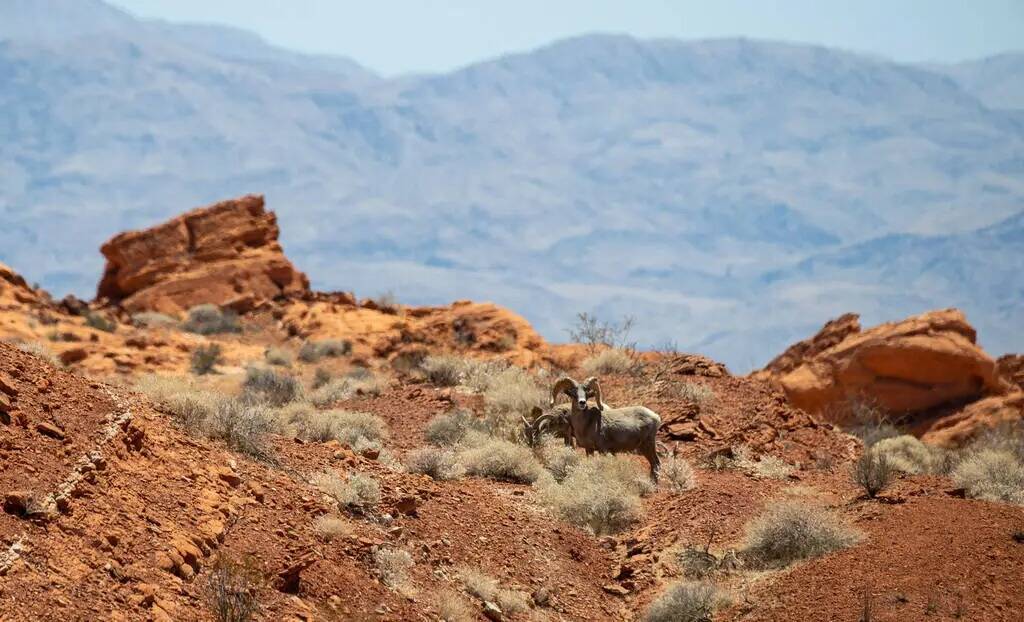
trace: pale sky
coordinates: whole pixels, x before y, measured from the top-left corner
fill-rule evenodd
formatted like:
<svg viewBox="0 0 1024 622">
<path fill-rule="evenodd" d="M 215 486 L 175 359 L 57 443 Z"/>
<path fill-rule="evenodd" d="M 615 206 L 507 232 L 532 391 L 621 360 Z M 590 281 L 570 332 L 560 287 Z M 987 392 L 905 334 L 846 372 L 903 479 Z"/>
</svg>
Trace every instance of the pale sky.
<svg viewBox="0 0 1024 622">
<path fill-rule="evenodd" d="M 114 4 L 140 17 L 227 24 L 255 32 L 274 44 L 294 50 L 347 56 L 383 75 L 427 71 L 445 71 L 509 52 L 525 51 L 565 37 L 595 32 L 625 33 L 640 37 L 708 38 L 734 36 L 812 43 L 871 53 L 902 61 L 959 61 L 1024 48 L 1024 0 L 702 0 L 505 0 L 358 0 L 112 0 Z"/>
</svg>

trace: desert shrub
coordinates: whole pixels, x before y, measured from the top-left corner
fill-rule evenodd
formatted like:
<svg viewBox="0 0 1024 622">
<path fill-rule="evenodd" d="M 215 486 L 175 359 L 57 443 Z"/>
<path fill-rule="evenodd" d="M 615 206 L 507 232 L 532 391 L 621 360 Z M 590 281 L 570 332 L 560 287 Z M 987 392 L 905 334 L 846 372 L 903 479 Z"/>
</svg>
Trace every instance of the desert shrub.
<svg viewBox="0 0 1024 622">
<path fill-rule="evenodd" d="M 572 470 L 579 465 L 582 459 L 582 455 L 572 447 L 568 446 L 560 439 L 545 435 L 533 450 L 544 467 L 549 471 L 556 482 L 563 482 Z"/>
<path fill-rule="evenodd" d="M 312 381 L 311 387 L 315 390 L 324 386 L 330 382 L 333 378 L 329 370 L 319 366 L 315 371 Z"/>
<path fill-rule="evenodd" d="M 459 456 L 461 462 L 465 465 L 467 473 L 474 476 L 490 478 L 495 480 L 522 483 L 532 483 L 538 479 L 544 470 L 529 448 L 500 439 L 492 438 L 477 446 L 466 449 Z"/>
<path fill-rule="evenodd" d="M 495 603 L 504 614 L 511 615 L 527 611 L 529 606 L 525 595 L 521 592 L 501 587 L 497 580 L 477 570 L 463 567 L 458 572 L 459 578 L 469 593 L 482 601 Z"/>
<path fill-rule="evenodd" d="M 676 492 L 681 492 L 692 489 L 696 486 L 696 478 L 693 470 L 688 461 L 679 456 L 671 455 L 661 461 L 660 476 L 668 488 Z"/>
<path fill-rule="evenodd" d="M 462 384 L 466 387 L 478 393 L 484 393 L 502 373 L 510 367 L 509 363 L 500 359 L 486 360 L 464 359 L 464 366 Z"/>
<path fill-rule="evenodd" d="M 177 327 L 179 323 L 177 319 L 166 314 L 155 312 L 141 312 L 131 315 L 131 321 L 134 326 L 142 328 L 172 328 Z"/>
<path fill-rule="evenodd" d="M 193 307 L 188 310 L 186 319 L 182 326 L 183 330 L 203 335 L 223 333 L 236 333 L 241 332 L 241 326 L 237 314 L 230 310 L 221 310 L 218 306 L 211 304 L 202 304 Z"/>
<path fill-rule="evenodd" d="M 575 324 L 569 331 L 571 341 L 585 345 L 590 352 L 594 352 L 601 346 L 612 348 L 627 349 L 631 347 L 628 341 L 629 334 L 635 322 L 634 318 L 627 316 L 619 323 L 602 321 L 595 316 L 583 312 L 577 314 L 577 319 Z"/>
<path fill-rule="evenodd" d="M 206 601 L 216 622 L 247 622 L 255 618 L 260 610 L 256 596 L 259 578 L 259 573 L 254 563 L 248 560 L 239 562 L 222 554 L 209 573 L 205 588 Z"/>
<path fill-rule="evenodd" d="M 171 415 L 177 423 L 189 431 L 196 433 L 202 433 L 206 421 L 212 418 L 224 396 L 196 388 L 189 380 L 179 377 L 155 375 L 144 375 L 135 381 L 135 388 L 156 403 L 159 409 Z"/>
<path fill-rule="evenodd" d="M 301 361 L 308 363 L 316 362 L 325 357 L 338 357 L 345 356 L 351 353 L 352 349 L 351 341 L 345 340 L 329 339 L 331 340 L 313 341 L 307 341 L 300 347 L 298 356 Z"/>
<path fill-rule="evenodd" d="M 85 325 L 94 329 L 110 333 L 114 333 L 117 327 L 115 322 L 97 312 L 88 312 L 85 318 Z"/>
<path fill-rule="evenodd" d="M 879 440 L 871 446 L 874 451 L 885 455 L 892 468 L 898 471 L 910 474 L 920 474 L 933 472 L 940 460 L 939 451 L 929 447 L 912 435 L 900 435 Z"/>
<path fill-rule="evenodd" d="M 302 395 L 302 388 L 300 382 L 292 376 L 270 368 L 254 366 L 249 366 L 246 371 L 246 377 L 242 386 L 242 395 L 245 400 L 254 403 L 264 403 L 277 407 L 299 399 Z"/>
<path fill-rule="evenodd" d="M 845 406 L 847 418 L 852 422 L 848 427 L 847 431 L 861 440 L 865 447 L 870 447 L 882 440 L 902 435 L 899 429 L 890 422 L 885 412 L 870 398 L 863 397 L 850 400 Z"/>
<path fill-rule="evenodd" d="M 351 372 L 344 377 L 333 379 L 313 391 L 309 397 L 310 401 L 320 407 L 325 407 L 340 401 L 348 399 L 356 395 L 379 395 L 383 390 L 386 383 L 370 372 Z"/>
<path fill-rule="evenodd" d="M 766 567 L 783 567 L 800 560 L 821 556 L 833 551 L 850 546 L 860 539 L 860 535 L 842 523 L 838 516 L 822 508 L 797 501 L 782 501 L 769 506 L 761 515 L 749 523 L 746 528 L 746 540 L 743 554 L 755 565 Z"/>
<path fill-rule="evenodd" d="M 197 375 L 204 375 L 213 372 L 215 368 L 221 361 L 221 348 L 219 344 L 212 343 L 197 346 L 193 351 L 191 355 L 191 371 Z"/>
<path fill-rule="evenodd" d="M 492 381 L 484 393 L 487 421 L 492 434 L 508 439 L 518 439 L 521 434 L 521 417 L 529 414 L 534 406 L 544 407 L 547 403 L 547 394 L 524 369 L 516 367 L 509 367 L 493 377 Z"/>
<path fill-rule="evenodd" d="M 348 447 L 358 450 L 372 447 L 379 449 L 388 435 L 386 425 L 380 417 L 367 413 L 338 410 L 312 411 L 298 418 L 295 423 L 300 438 L 316 442 L 335 440 Z"/>
<path fill-rule="evenodd" d="M 463 597 L 450 590 L 442 590 L 437 597 L 436 605 L 440 620 L 447 622 L 475 622 L 477 617 L 475 612 L 464 599 Z"/>
<path fill-rule="evenodd" d="M 676 386 L 676 395 L 681 399 L 694 404 L 701 405 L 713 402 L 715 398 L 715 394 L 709 386 L 703 384 L 692 382 L 684 382 Z"/>
<path fill-rule="evenodd" d="M 639 495 L 649 493 L 654 488 L 638 466 L 625 456 L 592 456 L 586 458 L 576 467 L 572 469 L 562 483 L 555 482 L 552 477 L 538 482 L 537 487 L 542 503 L 563 520 L 589 530 L 598 536 L 618 532 L 642 518 L 642 506 Z"/>
<path fill-rule="evenodd" d="M 793 470 L 792 466 L 780 459 L 766 454 L 754 460 L 750 448 L 745 445 L 740 445 L 734 449 L 731 459 L 727 457 L 721 464 L 713 465 L 717 468 L 734 468 L 742 470 L 755 477 L 770 479 L 785 479 Z"/>
<path fill-rule="evenodd" d="M 877 494 L 889 485 L 894 478 L 896 473 L 886 453 L 877 451 L 877 447 L 867 448 L 854 464 L 851 473 L 852 481 L 864 489 L 869 498 L 875 498 Z"/>
<path fill-rule="evenodd" d="M 374 553 L 374 561 L 377 572 L 384 584 L 391 588 L 396 588 L 407 584 L 409 570 L 413 567 L 414 563 L 411 555 L 405 550 L 394 548 L 378 548 Z"/>
<path fill-rule="evenodd" d="M 376 506 L 380 501 L 380 486 L 376 479 L 369 475 L 357 472 L 347 475 L 346 479 L 341 478 L 334 472 L 323 472 L 313 476 L 312 483 L 323 492 L 333 498 L 340 506 L 352 509 L 367 509 Z"/>
<path fill-rule="evenodd" d="M 461 382 L 466 366 L 465 361 L 460 357 L 452 355 L 432 355 L 427 357 L 422 361 L 421 367 L 428 380 L 436 386 L 446 387 L 455 386 Z"/>
<path fill-rule="evenodd" d="M 410 451 L 406 458 L 406 465 L 409 472 L 425 474 L 436 480 L 450 480 L 457 479 L 464 474 L 465 469 L 458 461 L 457 457 L 453 451 L 434 447 L 425 447 Z"/>
<path fill-rule="evenodd" d="M 643 618 L 644 622 L 711 622 L 713 612 L 720 600 L 715 587 L 711 584 L 692 582 L 679 582 L 669 587 L 651 604 Z"/>
<path fill-rule="evenodd" d="M 433 445 L 449 447 L 459 444 L 470 430 L 479 429 L 480 425 L 472 412 L 462 409 L 458 409 L 450 412 L 438 415 L 431 419 L 425 430 L 425 438 Z"/>
<path fill-rule="evenodd" d="M 211 438 L 222 440 L 232 449 L 259 459 L 269 459 L 271 454 L 266 442 L 266 436 L 275 429 L 276 420 L 270 410 L 263 405 L 249 403 L 236 399 L 221 399 L 211 416 L 202 422 L 202 428 L 205 435 Z"/>
<path fill-rule="evenodd" d="M 1020 461 L 1024 462 L 1024 420 L 1002 422 L 993 428 L 986 430 L 979 434 L 971 443 L 968 450 L 976 452 L 987 449 L 1007 451 L 1015 454 Z"/>
<path fill-rule="evenodd" d="M 59 369 L 64 368 L 64 364 L 60 360 L 53 352 L 42 343 L 33 341 L 29 342 L 19 343 L 17 346 L 19 350 L 39 358 L 50 365 Z"/>
<path fill-rule="evenodd" d="M 998 501 L 1019 504 L 1024 504 L 1024 464 L 1013 452 L 1003 449 L 983 449 L 967 455 L 954 470 L 952 475 L 955 482 L 966 490 L 970 497 L 993 501 Z"/>
<path fill-rule="evenodd" d="M 588 375 L 622 374 L 627 373 L 634 369 L 636 363 L 632 357 L 625 351 L 618 349 L 606 349 L 583 360 L 580 368 Z"/>
<path fill-rule="evenodd" d="M 283 367 L 291 367 L 293 363 L 293 357 L 292 353 L 285 349 L 276 347 L 270 347 L 265 350 L 264 357 L 266 362 L 271 365 Z"/>
<path fill-rule="evenodd" d="M 320 538 L 327 542 L 329 542 L 343 536 L 351 535 L 353 532 L 352 528 L 348 522 L 340 517 L 325 514 L 320 516 L 314 520 L 314 529 Z"/>
</svg>

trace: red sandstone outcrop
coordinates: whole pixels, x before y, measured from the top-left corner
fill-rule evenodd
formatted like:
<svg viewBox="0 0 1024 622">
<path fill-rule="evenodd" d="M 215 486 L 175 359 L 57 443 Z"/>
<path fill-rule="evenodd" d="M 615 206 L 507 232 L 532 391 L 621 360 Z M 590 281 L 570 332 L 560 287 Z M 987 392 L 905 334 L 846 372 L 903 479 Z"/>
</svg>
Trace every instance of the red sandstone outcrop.
<svg viewBox="0 0 1024 622">
<path fill-rule="evenodd" d="M 977 401 L 950 415 L 941 417 L 929 423 L 921 434 L 922 440 L 931 444 L 951 448 L 965 445 L 981 431 L 1024 419 L 1024 392 L 1015 392 L 1008 395 L 992 396 Z"/>
<path fill-rule="evenodd" d="M 1011 384 L 1016 385 L 1019 389 L 1024 390 L 1024 355 L 1020 354 L 1009 354 L 1001 356 L 997 360 L 997 368 L 1001 377 Z"/>
<path fill-rule="evenodd" d="M 31 287 L 30 287 L 22 276 L 6 265 L 0 262 L 0 304 L 9 305 L 28 304 L 32 304 L 40 302 L 39 294 Z"/>
<path fill-rule="evenodd" d="M 998 378 L 995 361 L 976 345 L 976 333 L 959 310 L 948 309 L 918 315 L 899 322 L 883 324 L 862 332 L 856 315 L 847 315 L 828 323 L 818 335 L 791 348 L 756 375 L 771 378 L 783 389 L 793 405 L 813 413 L 826 413 L 841 423 L 852 400 L 868 399 L 889 413 L 902 414 L 926 411 L 940 406 L 976 400 L 986 395 L 1004 393 L 1008 386 Z"/>
<path fill-rule="evenodd" d="M 308 293 L 309 279 L 286 258 L 278 241 L 279 231 L 274 213 L 265 211 L 263 196 L 248 195 L 190 211 L 167 222 L 149 229 L 118 234 L 102 246 L 101 250 L 108 262 L 98 288 L 98 297 L 119 303 L 130 311 L 148 310 L 177 314 L 197 304 L 212 303 L 245 311 L 263 301 L 286 295 Z"/>
</svg>

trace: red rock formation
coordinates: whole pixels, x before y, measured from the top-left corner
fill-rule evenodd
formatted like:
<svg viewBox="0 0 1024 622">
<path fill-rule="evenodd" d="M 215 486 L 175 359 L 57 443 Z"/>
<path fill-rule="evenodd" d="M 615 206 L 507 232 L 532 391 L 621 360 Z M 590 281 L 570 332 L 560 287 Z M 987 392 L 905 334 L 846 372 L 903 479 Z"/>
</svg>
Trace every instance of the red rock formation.
<svg viewBox="0 0 1024 622">
<path fill-rule="evenodd" d="M 23 277 L 12 269 L 1 262 L 0 263 L 0 303 L 5 305 L 32 304 L 40 302 L 40 298 L 37 292 L 29 286 Z"/>
<path fill-rule="evenodd" d="M 1006 381 L 1024 390 L 1024 355 L 1020 354 L 1009 354 L 1001 356 L 997 360 L 997 368 L 1001 377 Z"/>
<path fill-rule="evenodd" d="M 1012 394 L 988 397 L 973 403 L 954 413 L 937 419 L 929 424 L 921 435 L 922 440 L 932 444 L 951 448 L 965 445 L 981 431 L 1004 424 L 1024 419 L 1024 392 L 1016 392 Z"/>
<path fill-rule="evenodd" d="M 1005 392 L 1007 386 L 998 378 L 995 362 L 976 345 L 976 333 L 959 310 L 948 309 L 918 315 L 899 322 L 883 324 L 861 333 L 856 315 L 848 315 L 829 323 L 816 337 L 791 348 L 757 375 L 770 377 L 779 384 L 794 405 L 810 412 L 827 414 L 841 423 L 851 399 L 867 398 L 886 411 L 899 414 L 920 412 L 947 404 L 975 400 L 985 395 Z"/>
<path fill-rule="evenodd" d="M 308 279 L 285 257 L 278 241 L 279 231 L 274 213 L 265 211 L 263 196 L 249 195 L 191 211 L 150 229 L 120 233 L 100 248 L 108 262 L 98 288 L 98 297 L 119 303 L 130 311 L 151 310 L 177 314 L 196 304 L 212 303 L 244 311 L 262 301 L 285 295 L 309 292 Z"/>
</svg>

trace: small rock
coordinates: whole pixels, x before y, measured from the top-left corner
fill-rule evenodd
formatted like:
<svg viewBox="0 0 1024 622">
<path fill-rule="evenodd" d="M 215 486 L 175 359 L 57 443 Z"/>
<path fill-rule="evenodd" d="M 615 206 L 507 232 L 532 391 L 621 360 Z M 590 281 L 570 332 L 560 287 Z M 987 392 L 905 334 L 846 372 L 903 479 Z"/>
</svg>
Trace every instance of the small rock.
<svg viewBox="0 0 1024 622">
<path fill-rule="evenodd" d="M 606 592 L 616 595 L 620 596 L 624 596 L 630 593 L 628 589 L 620 585 L 616 584 L 607 584 L 601 587 Z"/>
<path fill-rule="evenodd" d="M 420 501 L 415 497 L 411 496 L 407 496 L 400 499 L 394 504 L 394 508 L 399 514 L 408 515 L 416 515 L 416 511 Z"/>
<path fill-rule="evenodd" d="M 58 354 L 58 357 L 63 364 L 68 365 L 76 363 L 81 361 L 88 357 L 88 351 L 83 347 L 74 347 Z"/>
<path fill-rule="evenodd" d="M 36 424 L 36 430 L 40 433 L 46 436 L 59 440 L 63 440 L 65 436 L 64 432 L 59 428 L 48 422 L 41 422 Z"/>
<path fill-rule="evenodd" d="M 18 391 L 10 377 L 0 372 L 0 392 L 1 392 L 11 397 L 18 397 Z"/>
<path fill-rule="evenodd" d="M 502 610 L 494 603 L 489 601 L 484 601 L 482 612 L 485 617 L 493 622 L 500 622 L 504 619 Z"/>
</svg>

